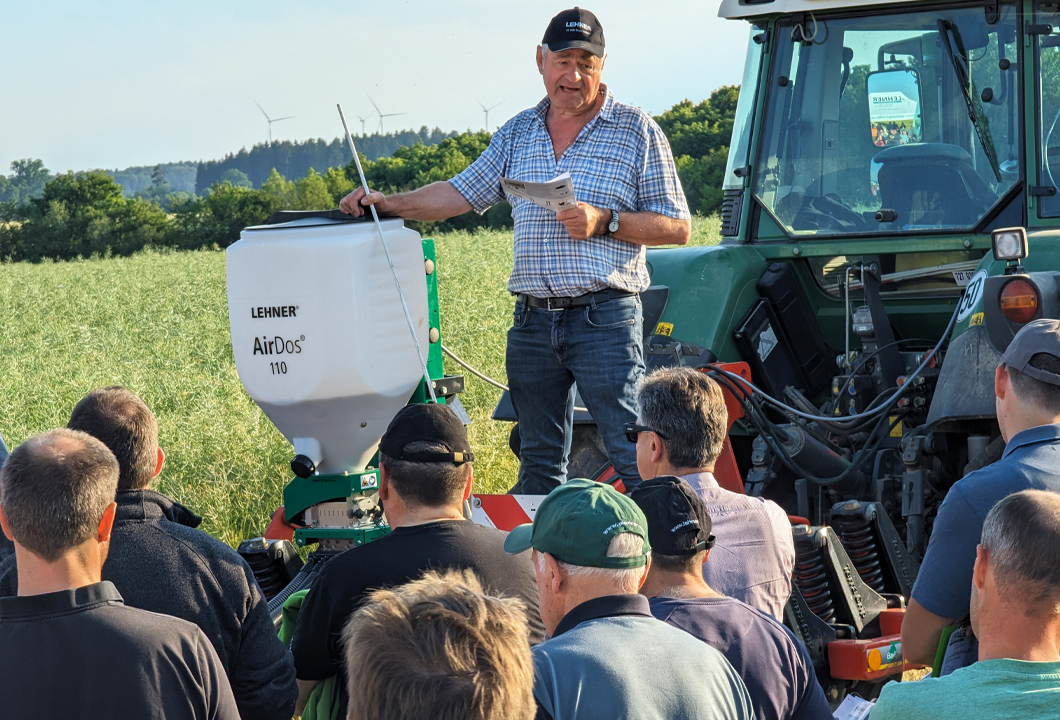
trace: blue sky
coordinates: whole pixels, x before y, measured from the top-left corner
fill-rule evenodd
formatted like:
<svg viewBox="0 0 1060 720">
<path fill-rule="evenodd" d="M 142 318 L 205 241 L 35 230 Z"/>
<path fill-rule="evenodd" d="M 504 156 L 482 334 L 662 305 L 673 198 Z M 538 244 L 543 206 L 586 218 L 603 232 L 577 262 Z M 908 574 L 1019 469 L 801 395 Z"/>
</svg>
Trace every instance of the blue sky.
<svg viewBox="0 0 1060 720">
<path fill-rule="evenodd" d="M 267 124 L 255 100 L 273 117 L 296 116 L 273 125 L 274 139 L 334 138 L 342 133 L 335 105 L 341 102 L 354 132 L 360 131 L 358 117 L 373 113 L 369 93 L 384 113 L 406 113 L 385 120 L 387 131 L 425 125 L 452 131 L 483 128 L 484 117 L 476 98 L 488 107 L 500 103 L 488 116 L 492 127 L 541 98 L 544 89 L 534 63 L 534 50 L 551 16 L 566 6 L 506 0 L 383 0 L 370 3 L 359 0 L 224 0 L 160 3 L 126 0 L 3 0 L 0 7 L 0 173 L 6 174 L 12 159 L 38 157 L 54 172 L 216 158 L 266 140 Z M 604 27 L 609 53 L 603 78 L 621 100 L 658 114 L 684 98 L 699 101 L 720 85 L 739 83 L 748 34 L 746 23 L 717 19 L 718 3 L 699 0 L 602 0 L 583 6 L 595 11 Z M 365 123 L 369 132 L 379 124 L 375 115 Z"/>
</svg>

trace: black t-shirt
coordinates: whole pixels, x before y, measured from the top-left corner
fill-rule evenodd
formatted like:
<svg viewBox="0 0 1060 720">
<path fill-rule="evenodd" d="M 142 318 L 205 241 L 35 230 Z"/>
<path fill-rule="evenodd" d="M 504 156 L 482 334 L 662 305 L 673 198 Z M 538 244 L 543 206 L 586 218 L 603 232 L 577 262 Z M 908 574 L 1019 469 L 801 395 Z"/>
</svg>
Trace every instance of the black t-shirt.
<svg viewBox="0 0 1060 720">
<path fill-rule="evenodd" d="M 0 598 L 0 707 L 5 718 L 75 718 L 117 720 L 238 720 L 239 715 L 229 684 L 215 650 L 198 627 L 182 620 L 125 606 L 114 585 L 106 581 L 76 589 L 33 596 Z"/>
<path fill-rule="evenodd" d="M 361 605 L 371 590 L 400 585 L 419 577 L 428 569 L 468 568 L 477 574 L 488 593 L 522 599 L 526 606 L 532 645 L 544 640 L 544 630 L 538 611 L 538 601 L 531 554 L 510 555 L 502 549 L 507 533 L 463 520 L 449 520 L 395 529 L 388 535 L 343 553 L 328 562 L 313 585 L 301 609 L 291 646 L 298 678 L 304 680 L 322 680 L 342 672 L 343 660 L 341 633 L 350 614 Z M 344 676 L 339 682 L 345 700 L 345 682 Z"/>
</svg>

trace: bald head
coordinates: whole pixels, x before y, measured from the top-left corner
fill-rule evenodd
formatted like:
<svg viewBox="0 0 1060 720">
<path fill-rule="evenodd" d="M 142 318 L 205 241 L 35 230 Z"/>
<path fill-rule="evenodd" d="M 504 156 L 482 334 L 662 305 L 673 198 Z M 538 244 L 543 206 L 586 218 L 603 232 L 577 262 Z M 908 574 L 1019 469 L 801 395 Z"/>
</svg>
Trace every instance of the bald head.
<svg viewBox="0 0 1060 720">
<path fill-rule="evenodd" d="M 82 432 L 59 428 L 31 438 L 13 450 L 0 471 L 0 501 L 14 542 L 48 562 L 53 562 L 69 550 L 87 541 L 96 533 L 105 510 L 114 499 L 118 484 L 119 468 L 114 455 L 98 440 Z"/>
<path fill-rule="evenodd" d="M 85 432 L 103 442 L 116 457 L 120 468 L 119 490 L 146 489 L 158 469 L 158 426 L 156 418 L 141 398 L 124 387 L 113 386 L 95 390 L 84 397 L 73 410 L 67 428 Z"/>
</svg>

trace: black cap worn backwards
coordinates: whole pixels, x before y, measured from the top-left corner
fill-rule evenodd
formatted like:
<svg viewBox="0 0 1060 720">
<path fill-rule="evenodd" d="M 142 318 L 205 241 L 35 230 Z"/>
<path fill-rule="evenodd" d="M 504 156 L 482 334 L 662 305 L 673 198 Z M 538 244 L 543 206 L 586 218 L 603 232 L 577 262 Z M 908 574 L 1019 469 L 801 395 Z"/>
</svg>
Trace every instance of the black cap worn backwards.
<svg viewBox="0 0 1060 720">
<path fill-rule="evenodd" d="M 649 541 L 655 553 L 668 556 L 686 556 L 712 548 L 715 539 L 711 534 L 712 522 L 704 502 L 684 479 L 673 476 L 661 476 L 642 482 L 631 491 L 629 496 L 641 509 L 647 520 Z"/>
<path fill-rule="evenodd" d="M 592 12 L 575 7 L 561 12 L 551 20 L 545 32 L 542 43 L 547 45 L 550 51 L 557 52 L 571 48 L 584 49 L 601 58 L 605 55 L 605 42 L 602 27 L 596 17 Z"/>
<path fill-rule="evenodd" d="M 1060 375 L 1037 368 L 1030 364 L 1032 357 L 1040 353 L 1049 354 L 1060 359 L 1060 321 L 1053 319 L 1038 319 L 1027 324 L 1018 331 L 1001 358 L 1001 363 L 1030 377 L 1045 383 L 1060 386 Z"/>
<path fill-rule="evenodd" d="M 391 422 L 381 440 L 379 448 L 380 452 L 393 459 L 414 462 L 447 462 L 458 464 L 474 461 L 464 425 L 454 411 L 443 403 L 409 404 L 398 412 Z M 443 446 L 448 451 L 407 451 L 406 447 L 413 442 L 427 442 Z"/>
</svg>

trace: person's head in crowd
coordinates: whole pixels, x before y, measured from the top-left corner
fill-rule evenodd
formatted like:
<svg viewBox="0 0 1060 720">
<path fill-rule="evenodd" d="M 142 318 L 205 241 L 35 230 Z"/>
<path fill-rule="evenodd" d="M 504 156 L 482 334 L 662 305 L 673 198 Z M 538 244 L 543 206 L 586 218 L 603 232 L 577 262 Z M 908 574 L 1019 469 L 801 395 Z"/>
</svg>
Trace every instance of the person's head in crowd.
<svg viewBox="0 0 1060 720">
<path fill-rule="evenodd" d="M 1046 491 L 1028 490 L 1007 496 L 995 505 L 986 517 L 973 573 L 970 612 L 972 628 L 980 643 L 979 660 L 1003 657 L 1016 659 L 1050 661 L 1060 660 L 1060 494 Z"/>
<path fill-rule="evenodd" d="M 521 600 L 488 596 L 471 570 L 451 570 L 441 573 L 430 571 L 423 578 L 392 589 L 377 590 L 351 617 L 343 633 L 350 702 L 349 720 L 389 720 L 393 718 L 415 718 L 425 720 L 530 720 L 534 717 L 533 672 L 525 611 Z"/>
<path fill-rule="evenodd" d="M 153 478 L 161 472 L 165 457 L 159 445 L 158 424 L 154 415 L 141 398 L 122 386 L 112 386 L 92 391 L 75 406 L 67 425 L 69 429 L 83 431 L 104 443 L 117 458 L 120 469 L 119 490 L 140 490 L 148 488 Z"/>
<path fill-rule="evenodd" d="M 630 497 L 642 511 L 647 521 L 648 536 L 652 549 L 652 560 L 647 579 L 640 592 L 648 597 L 707 597 L 717 595 L 704 580 L 702 566 L 707 560 L 714 543 L 711 518 L 703 500 L 684 479 L 673 476 L 660 476 L 644 481 L 630 492 Z"/>
<path fill-rule="evenodd" d="M 634 502 L 609 485 L 582 479 L 573 479 L 557 487 L 540 503 L 532 523 L 518 526 L 510 532 L 505 542 L 505 551 L 515 554 L 532 548 L 538 587 L 541 616 L 547 632 L 552 634 L 560 620 L 572 609 L 583 602 L 600 596 L 637 593 L 645 581 L 650 563 L 651 548 L 644 515 Z"/>
<path fill-rule="evenodd" d="M 439 515 L 430 519 L 441 519 L 440 510 L 446 515 L 462 516 L 462 504 L 470 496 L 473 476 L 472 465 L 473 457 L 464 425 L 452 409 L 442 404 L 410 404 L 397 413 L 382 438 L 379 448 L 380 482 L 379 494 L 388 520 L 392 526 L 416 524 L 420 515 Z"/>
<path fill-rule="evenodd" d="M 1002 435 L 1006 441 L 1021 431 L 1034 427 L 1060 422 L 1060 321 L 1053 319 L 1039 319 L 1029 323 L 1019 330 L 1003 354 L 995 376 L 995 388 L 997 417 Z"/>
<path fill-rule="evenodd" d="M 0 471 L 0 523 L 4 532 L 14 543 L 19 575 L 19 595 L 32 595 L 80 587 L 98 582 L 107 551 L 115 514 L 119 467 L 114 455 L 99 441 L 83 432 L 59 428 L 28 439 L 12 451 Z"/>
<path fill-rule="evenodd" d="M 696 472 L 711 472 L 722 450 L 727 430 L 727 412 L 721 387 L 705 374 L 690 368 L 661 368 L 646 376 L 638 388 L 638 419 L 636 425 L 629 428 L 630 438 L 636 441 L 638 467 L 641 477 L 645 479 L 662 475 L 687 475 Z"/>
</svg>

